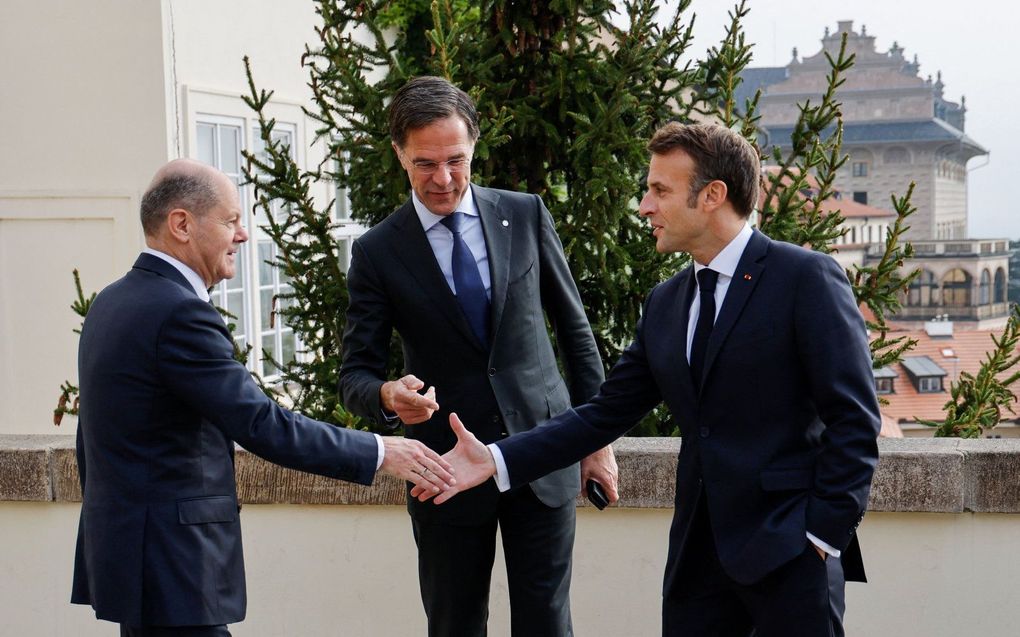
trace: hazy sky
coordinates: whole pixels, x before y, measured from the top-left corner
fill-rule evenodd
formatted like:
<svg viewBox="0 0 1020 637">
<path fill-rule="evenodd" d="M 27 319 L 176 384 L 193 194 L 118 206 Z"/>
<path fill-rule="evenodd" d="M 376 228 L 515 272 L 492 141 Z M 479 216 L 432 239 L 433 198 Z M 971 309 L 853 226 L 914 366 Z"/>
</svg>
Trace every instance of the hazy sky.
<svg viewBox="0 0 1020 637">
<path fill-rule="evenodd" d="M 967 111 L 966 134 L 990 152 L 988 156 L 972 158 L 968 163 L 969 234 L 973 238 L 1001 237 L 1020 238 L 1020 199 L 1016 187 L 1020 182 L 1020 45 L 1020 13 L 1011 2 L 999 0 L 968 0 L 952 2 L 935 2 L 920 0 L 749 0 L 751 12 L 743 21 L 748 42 L 755 43 L 753 66 L 783 66 L 790 62 L 793 46 L 802 58 L 817 53 L 826 25 L 835 33 L 838 20 L 853 20 L 855 32 L 865 25 L 878 51 L 887 51 L 895 40 L 910 60 L 917 54 L 922 78 L 941 70 L 946 99 L 959 103 L 961 96 L 966 96 Z M 695 49 L 699 54 L 722 39 L 734 2 L 726 0 L 694 0 L 688 12 L 695 13 Z M 672 14 L 676 1 L 663 2 L 662 14 Z"/>
</svg>

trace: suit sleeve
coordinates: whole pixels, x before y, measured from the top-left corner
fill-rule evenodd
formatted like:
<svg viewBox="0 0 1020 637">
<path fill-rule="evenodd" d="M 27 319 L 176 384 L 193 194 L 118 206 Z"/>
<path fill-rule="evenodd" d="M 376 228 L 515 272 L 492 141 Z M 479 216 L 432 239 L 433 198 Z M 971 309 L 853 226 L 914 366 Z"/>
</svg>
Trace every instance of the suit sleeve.
<svg viewBox="0 0 1020 637">
<path fill-rule="evenodd" d="M 871 481 L 878 459 L 877 439 L 880 427 L 880 417 L 871 368 L 871 358 L 865 326 L 843 269 L 829 255 L 813 254 L 814 263 L 802 268 L 796 293 L 795 326 L 799 355 L 815 407 L 825 427 L 821 439 L 821 451 L 817 458 L 814 489 L 807 510 L 806 530 L 838 550 L 845 550 L 866 509 Z"/>
<path fill-rule="evenodd" d="M 365 432 L 341 428 L 310 419 L 282 408 L 264 394 L 251 377 L 247 369 L 233 358 L 232 342 L 221 318 L 208 303 L 192 298 L 179 303 L 161 328 L 157 349 L 157 357 L 161 379 L 170 392 L 246 449 L 270 461 L 286 467 L 364 484 L 372 484 L 378 457 L 378 448 L 374 435 Z"/>
<path fill-rule="evenodd" d="M 496 443 L 505 460 L 512 488 L 528 483 L 550 472 L 574 463 L 624 435 L 663 399 L 646 358 L 644 330 L 645 318 L 638 322 L 635 339 L 624 352 L 595 396 L 588 403 L 567 411 L 531 430 L 508 437 Z M 647 313 L 654 292 L 644 306 Z"/>
<path fill-rule="evenodd" d="M 382 409 L 379 391 L 385 380 L 390 344 L 393 328 L 393 310 L 376 271 L 364 248 L 359 241 L 355 241 L 352 250 L 352 259 L 347 278 L 349 299 L 342 345 L 342 363 L 339 375 L 339 389 L 345 408 L 359 416 L 373 420 L 380 420 Z"/>
<path fill-rule="evenodd" d="M 539 235 L 542 304 L 555 331 L 559 353 L 567 378 L 572 404 L 576 406 L 585 402 L 595 395 L 604 379 L 604 369 L 587 316 L 577 288 L 568 266 L 561 242 L 555 230 L 553 219 L 541 199 L 536 196 L 540 216 Z"/>
</svg>

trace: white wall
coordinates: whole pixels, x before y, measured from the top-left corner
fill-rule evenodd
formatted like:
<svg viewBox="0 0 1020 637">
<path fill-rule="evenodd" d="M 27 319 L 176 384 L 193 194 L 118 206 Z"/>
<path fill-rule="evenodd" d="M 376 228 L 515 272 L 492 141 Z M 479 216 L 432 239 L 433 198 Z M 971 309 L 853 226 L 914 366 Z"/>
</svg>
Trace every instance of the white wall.
<svg viewBox="0 0 1020 637">
<path fill-rule="evenodd" d="M 137 220 L 138 197 L 156 167 L 168 158 L 161 3 L 130 0 L 75 2 L 52 0 L 4 0 L 0 5 L 0 232 L 0 405 L 0 433 L 53 433 L 51 419 L 61 381 L 75 378 L 76 336 L 71 331 L 79 321 L 68 307 L 73 299 L 72 268 L 79 267 L 85 288 L 95 291 L 127 270 L 142 242 Z"/>
<path fill-rule="evenodd" d="M 426 626 L 418 595 L 414 547 L 407 515 L 401 506 L 246 505 L 243 510 L 249 601 L 247 621 L 230 627 L 234 637 L 422 635 Z M 846 629 L 847 637 L 898 635 L 1005 637 L 1015 635 L 1020 612 L 1015 600 L 1015 576 L 1020 570 L 1020 553 L 1010 549 L 1020 528 L 1020 516 L 1004 514 L 926 514 L 869 512 L 860 530 L 869 584 L 848 583 Z M 661 580 L 671 511 L 667 509 L 580 509 L 578 519 L 572 599 L 575 634 L 590 637 L 658 635 Z M 0 544 L 0 594 L 5 616 L 0 635 L 54 637 L 95 637 L 113 634 L 113 625 L 95 620 L 90 609 L 68 604 L 74 543 L 79 508 L 77 504 L 0 502 L 0 524 L 6 540 Z M 509 636 L 503 556 L 497 554 L 490 624 L 491 637 Z"/>
</svg>

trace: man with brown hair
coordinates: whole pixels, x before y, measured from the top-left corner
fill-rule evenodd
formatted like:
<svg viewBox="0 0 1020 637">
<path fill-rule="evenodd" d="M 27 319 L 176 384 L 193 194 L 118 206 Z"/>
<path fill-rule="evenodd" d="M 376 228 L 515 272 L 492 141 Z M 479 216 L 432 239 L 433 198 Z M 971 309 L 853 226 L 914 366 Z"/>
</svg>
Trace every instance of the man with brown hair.
<svg viewBox="0 0 1020 637">
<path fill-rule="evenodd" d="M 443 453 L 456 441 L 446 422 L 452 410 L 466 415 L 476 436 L 486 442 L 512 437 L 594 395 L 605 375 L 593 335 L 549 212 L 538 195 L 471 185 L 471 159 L 479 132 L 477 112 L 470 96 L 441 77 L 414 77 L 396 93 L 390 106 L 390 129 L 393 149 L 408 177 L 412 193 L 408 201 L 355 242 L 348 279 L 350 298 L 339 382 L 346 408 L 364 417 L 415 425 L 406 434 Z M 498 529 L 506 559 L 513 636 L 567 637 L 572 634 L 569 595 L 575 523 L 575 501 L 582 479 L 595 478 L 616 500 L 616 468 L 611 449 L 593 449 L 582 462 L 523 483 L 506 494 L 485 486 L 443 509 L 409 498 L 408 509 L 417 546 L 420 588 L 431 637 L 476 636 L 486 634 L 490 582 Z M 392 331 L 401 335 L 406 375 L 393 381 L 386 377 Z M 546 319 L 556 332 L 556 351 L 547 331 Z M 560 376 L 557 354 L 567 377 Z"/>
<path fill-rule="evenodd" d="M 534 478 L 618 438 L 661 401 L 665 401 L 684 439 L 677 465 L 676 500 L 663 588 L 663 636 L 780 637 L 843 635 L 844 579 L 863 580 L 864 572 L 855 531 L 864 514 L 877 457 L 879 417 L 866 330 L 844 272 L 831 257 L 771 239 L 751 228 L 747 221 L 759 197 L 759 156 L 745 139 L 722 126 L 670 124 L 657 131 L 649 144 L 652 156 L 640 214 L 648 219 L 659 252 L 689 252 L 694 264 L 650 291 L 634 339 L 592 401 L 524 434 L 484 447 L 451 415 L 459 445 L 447 456 L 457 471 L 458 485 L 435 500 L 441 504 L 460 491 L 495 476 L 501 490 Z"/>
</svg>

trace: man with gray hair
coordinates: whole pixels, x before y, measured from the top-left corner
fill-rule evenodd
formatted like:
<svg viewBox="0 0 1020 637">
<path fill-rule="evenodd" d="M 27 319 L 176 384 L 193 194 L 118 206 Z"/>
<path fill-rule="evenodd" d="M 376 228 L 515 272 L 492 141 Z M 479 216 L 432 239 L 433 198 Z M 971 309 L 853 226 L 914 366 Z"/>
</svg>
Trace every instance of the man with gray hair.
<svg viewBox="0 0 1020 637">
<path fill-rule="evenodd" d="M 477 436 L 487 442 L 512 437 L 594 395 L 603 377 L 603 368 L 587 318 L 548 210 L 537 195 L 481 187 L 470 184 L 470 163 L 479 131 L 477 110 L 468 95 L 443 78 L 419 76 L 397 91 L 389 108 L 392 146 L 411 183 L 411 198 L 354 243 L 348 281 L 350 297 L 339 382 L 346 408 L 364 417 L 411 425 L 407 435 L 442 453 L 456 442 L 445 421 L 452 410 L 467 415 Z M 502 495 L 490 484 L 443 508 L 417 502 L 418 486 L 411 489 L 408 507 L 418 551 L 420 587 L 431 637 L 486 635 L 489 589 L 497 529 L 501 532 L 509 585 L 512 635 L 521 637 L 572 635 L 569 595 L 576 498 L 582 480 L 595 479 L 616 499 L 616 464 L 608 446 L 575 464 Z M 401 335 L 406 375 L 393 381 L 386 376 L 392 330 Z M 561 377 L 545 320 L 555 329 L 557 347 L 569 384 Z"/>
<path fill-rule="evenodd" d="M 77 458 L 83 498 L 74 571 L 72 602 L 93 605 L 97 618 L 120 623 L 122 637 L 228 637 L 226 625 L 244 619 L 246 603 L 239 514 L 233 464 L 235 442 L 258 455 L 283 466 L 368 485 L 378 470 L 405 479 L 434 494 L 454 481 L 446 463 L 420 442 L 334 427 L 283 409 L 261 391 L 243 365 L 234 359 L 231 336 L 209 299 L 207 288 L 235 275 L 239 247 L 247 240 L 237 189 L 226 176 L 209 166 L 190 160 L 176 160 L 160 168 L 141 201 L 141 218 L 147 246 L 128 274 L 99 293 L 85 318 L 79 348 L 80 408 L 77 435 Z"/>
</svg>

